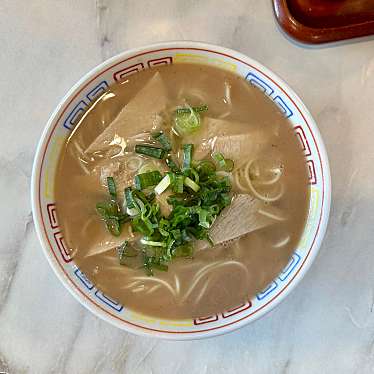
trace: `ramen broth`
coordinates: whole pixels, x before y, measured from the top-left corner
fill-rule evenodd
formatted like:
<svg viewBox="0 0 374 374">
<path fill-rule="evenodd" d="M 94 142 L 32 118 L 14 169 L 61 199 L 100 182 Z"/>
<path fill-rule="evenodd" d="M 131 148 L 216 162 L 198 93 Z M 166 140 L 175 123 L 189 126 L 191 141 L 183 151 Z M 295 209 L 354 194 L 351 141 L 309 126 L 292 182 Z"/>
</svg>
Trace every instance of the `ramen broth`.
<svg viewBox="0 0 374 374">
<path fill-rule="evenodd" d="M 175 64 L 148 70 L 129 76 L 123 82 L 113 85 L 92 104 L 73 130 L 62 151 L 55 183 L 55 194 L 59 221 L 75 262 L 93 284 L 107 295 L 134 311 L 149 316 L 172 319 L 200 317 L 218 313 L 241 304 L 263 290 L 287 264 L 300 239 L 305 223 L 309 201 L 308 175 L 302 150 L 290 123 L 269 98 L 242 78 L 231 72 L 211 66 L 195 64 Z M 260 205 L 252 212 L 245 202 L 225 208 L 232 219 L 221 223 L 222 227 L 216 226 L 216 231 L 221 238 L 214 247 L 197 240 L 192 258 L 174 258 L 167 271 L 155 271 L 153 276 L 147 276 L 142 268 L 134 269 L 119 264 L 116 249 L 124 240 L 136 240 L 136 234 L 132 231 L 129 223 L 125 223 L 119 238 L 110 234 L 95 210 L 95 204 L 108 196 L 105 178 L 112 175 L 116 181 L 119 198 L 122 199 L 123 189 L 133 183 L 134 176 L 143 165 L 152 162 L 161 172 L 167 169 L 164 162 L 133 153 L 134 144 L 154 143 L 149 134 L 158 126 L 168 126 L 168 113 L 182 105 L 208 105 L 208 110 L 202 117 L 200 130 L 181 138 L 170 132 L 176 144 L 191 143 L 195 144 L 194 159 L 204 159 L 217 149 L 234 162 L 234 168 L 230 175 L 233 197 L 245 195 Z M 241 232 L 245 213 L 253 216 L 253 227 L 243 228 L 249 232 L 235 237 L 232 232 Z M 170 207 L 160 194 L 161 211 L 166 215 Z"/>
</svg>

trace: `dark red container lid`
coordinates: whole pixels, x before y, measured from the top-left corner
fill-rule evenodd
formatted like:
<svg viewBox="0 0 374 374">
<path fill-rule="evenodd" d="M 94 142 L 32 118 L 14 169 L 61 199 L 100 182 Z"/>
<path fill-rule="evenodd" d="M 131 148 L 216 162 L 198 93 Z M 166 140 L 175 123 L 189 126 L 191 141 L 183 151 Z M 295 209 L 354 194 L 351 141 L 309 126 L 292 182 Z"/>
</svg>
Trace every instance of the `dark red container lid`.
<svg viewBox="0 0 374 374">
<path fill-rule="evenodd" d="M 374 0 L 273 0 L 274 11 L 278 22 L 282 29 L 291 37 L 301 42 L 311 44 L 315 44 L 340 41 L 346 39 L 374 35 Z"/>
</svg>

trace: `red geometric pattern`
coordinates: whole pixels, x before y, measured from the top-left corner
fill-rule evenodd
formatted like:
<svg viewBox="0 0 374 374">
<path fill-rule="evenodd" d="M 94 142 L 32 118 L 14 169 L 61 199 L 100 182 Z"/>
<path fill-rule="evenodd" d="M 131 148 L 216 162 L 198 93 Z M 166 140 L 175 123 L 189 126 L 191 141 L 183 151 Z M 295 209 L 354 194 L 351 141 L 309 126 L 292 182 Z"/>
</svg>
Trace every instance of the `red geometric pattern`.
<svg viewBox="0 0 374 374">
<path fill-rule="evenodd" d="M 147 63 L 150 68 L 161 65 L 165 65 L 172 64 L 173 62 L 172 57 L 162 57 L 164 58 L 153 59 L 148 61 Z"/>
<path fill-rule="evenodd" d="M 307 165 L 309 173 L 309 183 L 313 185 L 317 183 L 316 171 L 315 168 L 314 161 L 312 160 L 307 160 Z"/>
<path fill-rule="evenodd" d="M 226 311 L 221 314 L 223 318 L 228 318 L 237 314 L 245 311 L 252 307 L 252 303 L 249 300 L 239 305 Z M 218 321 L 220 317 L 217 313 L 216 315 L 206 316 L 208 317 L 202 317 L 194 319 L 194 325 L 199 325 L 206 324 Z"/>
<path fill-rule="evenodd" d="M 306 157 L 311 156 L 311 150 L 307 139 L 304 131 L 301 126 L 297 126 L 293 129 L 295 130 L 296 136 L 299 140 L 303 150 Z"/>
<path fill-rule="evenodd" d="M 58 227 L 58 225 L 56 213 L 56 205 L 53 203 L 49 204 L 47 204 L 47 208 L 48 216 L 51 228 L 54 229 Z"/>
<path fill-rule="evenodd" d="M 202 317 L 194 319 L 194 325 L 200 325 L 209 323 L 214 322 L 218 320 L 218 315 L 211 315 L 213 316 Z"/>
<path fill-rule="evenodd" d="M 54 238 L 60 253 L 65 263 L 72 261 L 70 254 L 71 251 L 66 246 L 63 235 L 62 235 L 61 231 L 57 231 L 59 232 L 54 233 Z"/>
<path fill-rule="evenodd" d="M 123 80 L 128 76 L 140 71 L 144 69 L 144 64 L 142 63 L 138 63 L 120 70 L 113 73 L 113 77 L 116 82 L 119 82 Z"/>
<path fill-rule="evenodd" d="M 246 302 L 234 308 L 230 309 L 225 312 L 222 313 L 222 317 L 225 318 L 227 318 L 242 312 L 248 309 L 252 306 L 252 303 L 249 301 Z"/>
</svg>

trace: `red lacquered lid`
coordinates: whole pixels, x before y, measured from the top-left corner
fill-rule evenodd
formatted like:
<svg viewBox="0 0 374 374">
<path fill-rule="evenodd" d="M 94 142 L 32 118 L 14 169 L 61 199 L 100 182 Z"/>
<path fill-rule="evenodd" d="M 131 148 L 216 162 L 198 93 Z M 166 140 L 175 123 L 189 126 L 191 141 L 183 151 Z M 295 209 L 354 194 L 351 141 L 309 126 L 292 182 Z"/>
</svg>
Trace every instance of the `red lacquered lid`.
<svg viewBox="0 0 374 374">
<path fill-rule="evenodd" d="M 315 44 L 330 42 L 371 35 L 374 35 L 374 0 L 273 0 L 274 11 L 278 22 L 284 31 L 293 38 L 304 43 Z"/>
</svg>

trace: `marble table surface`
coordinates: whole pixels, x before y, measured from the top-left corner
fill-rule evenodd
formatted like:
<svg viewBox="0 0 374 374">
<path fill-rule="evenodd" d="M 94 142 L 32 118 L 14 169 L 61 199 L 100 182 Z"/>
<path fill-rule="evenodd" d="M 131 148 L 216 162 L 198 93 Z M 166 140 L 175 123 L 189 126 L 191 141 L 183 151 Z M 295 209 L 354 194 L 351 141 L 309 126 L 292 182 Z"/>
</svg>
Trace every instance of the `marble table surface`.
<svg viewBox="0 0 374 374">
<path fill-rule="evenodd" d="M 1 115 L 0 132 L 0 373 L 174 373 L 202 374 L 215 373 L 372 373 L 374 369 L 374 146 L 374 39 L 323 48 L 305 48 L 286 39 L 275 23 L 270 0 L 177 0 L 78 0 L 0 0 L 0 111 Z M 286 301 L 264 318 L 234 333 L 203 341 L 170 342 L 134 336 L 119 330 L 98 319 L 77 303 L 56 278 L 43 255 L 35 233 L 29 200 L 31 167 L 36 145 L 49 115 L 65 92 L 87 71 L 109 57 L 127 49 L 153 42 L 176 39 L 202 40 L 236 49 L 263 63 L 286 80 L 302 98 L 316 119 L 326 144 L 332 170 L 333 202 L 328 232 L 317 260 L 301 283 Z"/>
</svg>

